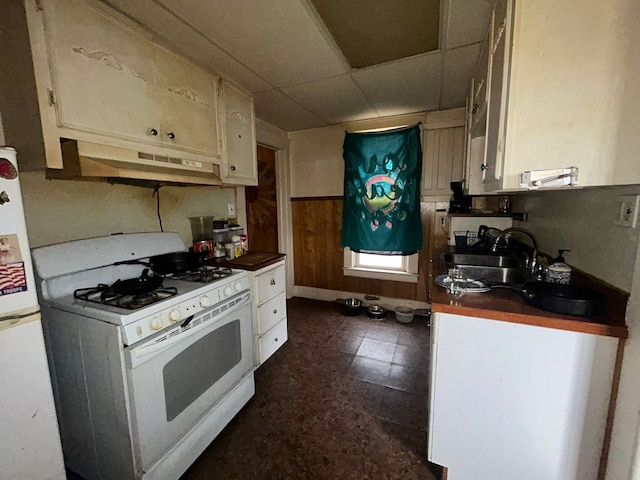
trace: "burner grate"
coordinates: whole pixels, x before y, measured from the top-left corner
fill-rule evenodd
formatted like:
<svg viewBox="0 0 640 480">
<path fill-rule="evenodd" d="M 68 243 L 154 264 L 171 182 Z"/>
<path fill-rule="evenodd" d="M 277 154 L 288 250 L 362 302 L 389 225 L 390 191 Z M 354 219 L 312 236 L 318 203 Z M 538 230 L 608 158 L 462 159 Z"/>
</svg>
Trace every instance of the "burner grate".
<svg viewBox="0 0 640 480">
<path fill-rule="evenodd" d="M 226 277 L 233 273 L 230 267 L 218 267 L 206 266 L 201 269 L 180 274 L 175 274 L 171 277 L 176 280 L 191 282 L 206 283 L 210 283 Z"/>
<path fill-rule="evenodd" d="M 173 287 L 160 287 L 149 292 L 137 293 L 122 293 L 113 291 L 109 285 L 103 284 L 99 284 L 94 287 L 84 288 L 74 291 L 74 298 L 91 302 L 103 305 L 108 305 L 130 310 L 135 310 L 152 304 L 173 296 L 177 295 L 177 288 Z"/>
</svg>

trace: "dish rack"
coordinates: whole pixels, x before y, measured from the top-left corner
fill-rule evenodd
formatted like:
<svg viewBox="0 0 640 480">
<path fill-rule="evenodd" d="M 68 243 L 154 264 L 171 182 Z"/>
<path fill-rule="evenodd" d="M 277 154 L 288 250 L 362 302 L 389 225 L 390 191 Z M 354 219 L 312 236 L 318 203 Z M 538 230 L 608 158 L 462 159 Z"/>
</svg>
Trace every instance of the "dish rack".
<svg viewBox="0 0 640 480">
<path fill-rule="evenodd" d="M 455 241 L 455 245 L 458 247 L 472 246 L 478 242 L 478 236 L 477 232 L 469 231 L 454 231 Z"/>
</svg>

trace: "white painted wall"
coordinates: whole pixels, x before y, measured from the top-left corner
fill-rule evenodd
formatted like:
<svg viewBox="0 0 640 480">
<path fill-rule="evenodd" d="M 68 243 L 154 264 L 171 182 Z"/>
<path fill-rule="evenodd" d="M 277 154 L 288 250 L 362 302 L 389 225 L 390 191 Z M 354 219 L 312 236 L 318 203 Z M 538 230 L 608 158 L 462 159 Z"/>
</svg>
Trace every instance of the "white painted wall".
<svg viewBox="0 0 640 480">
<path fill-rule="evenodd" d="M 567 263 L 627 292 L 631 290 L 634 268 L 640 233 L 640 225 L 635 229 L 621 227 L 613 224 L 614 214 L 617 210 L 617 197 L 621 195 L 640 194 L 640 186 L 618 187 L 545 191 L 525 194 L 517 197 L 514 211 L 524 211 L 529 213 L 530 217 L 529 221 L 515 224 L 531 231 L 535 236 L 540 251 L 554 256 L 559 248 L 572 250 L 564 256 Z"/>
<path fill-rule="evenodd" d="M 22 172 L 20 178 L 23 195 L 28 234 L 31 247 L 122 232 L 127 233 L 160 231 L 156 210 L 156 199 L 152 194 L 152 189 L 123 185 L 112 185 L 102 182 L 55 180 L 46 180 L 44 171 Z M 228 216 L 227 204 L 236 201 L 234 188 L 194 186 L 190 187 L 164 187 L 160 188 L 161 212 L 164 230 L 177 232 L 188 247 L 192 242 L 189 216 L 212 216 L 223 219 Z"/>
</svg>

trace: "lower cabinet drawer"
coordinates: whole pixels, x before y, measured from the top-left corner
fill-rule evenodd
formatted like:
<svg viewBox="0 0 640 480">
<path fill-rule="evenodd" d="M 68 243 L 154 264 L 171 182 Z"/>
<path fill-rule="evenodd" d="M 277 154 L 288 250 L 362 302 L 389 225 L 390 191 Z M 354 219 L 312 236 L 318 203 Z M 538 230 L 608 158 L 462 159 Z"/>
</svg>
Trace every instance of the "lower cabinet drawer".
<svg viewBox="0 0 640 480">
<path fill-rule="evenodd" d="M 264 363 L 275 352 L 287 341 L 287 320 L 285 318 L 271 329 L 259 338 L 259 350 L 260 364 Z"/>
<path fill-rule="evenodd" d="M 286 316 L 286 296 L 284 292 L 282 293 L 257 308 L 257 315 L 258 335 L 261 335 L 265 333 Z"/>
<path fill-rule="evenodd" d="M 259 273 L 256 277 L 256 290 L 254 293 L 257 304 L 261 304 L 266 300 L 285 290 L 285 271 L 284 262 L 276 267 L 264 272 Z"/>
</svg>

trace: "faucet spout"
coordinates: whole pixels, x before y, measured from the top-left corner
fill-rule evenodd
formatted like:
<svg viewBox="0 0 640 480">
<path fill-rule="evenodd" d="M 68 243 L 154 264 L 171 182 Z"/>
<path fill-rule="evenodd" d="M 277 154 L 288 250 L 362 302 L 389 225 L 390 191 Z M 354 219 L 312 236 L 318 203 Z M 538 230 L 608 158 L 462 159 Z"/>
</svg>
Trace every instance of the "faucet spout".
<svg viewBox="0 0 640 480">
<path fill-rule="evenodd" d="M 530 260 L 527 265 L 529 269 L 532 273 L 535 273 L 537 258 L 537 243 L 532 233 L 527 230 L 520 228 L 515 227 L 506 229 L 499 234 L 495 239 L 491 247 L 491 252 L 496 252 L 500 241 L 513 233 L 518 232 L 524 234 L 530 238 L 533 248 Z"/>
</svg>

